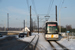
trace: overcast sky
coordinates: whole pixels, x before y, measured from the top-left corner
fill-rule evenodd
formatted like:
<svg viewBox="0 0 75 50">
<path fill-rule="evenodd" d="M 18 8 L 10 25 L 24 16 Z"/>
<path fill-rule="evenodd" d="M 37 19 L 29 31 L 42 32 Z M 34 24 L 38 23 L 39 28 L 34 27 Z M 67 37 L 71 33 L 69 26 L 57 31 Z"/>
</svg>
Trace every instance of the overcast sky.
<svg viewBox="0 0 75 50">
<path fill-rule="evenodd" d="M 74 28 L 75 28 L 74 24 L 75 26 L 75 21 L 74 23 L 75 19 L 75 0 L 0 0 L 0 25 L 1 27 L 6 26 L 7 28 L 7 13 L 9 13 L 9 26 L 12 27 L 23 27 L 23 20 L 26 20 L 26 26 L 29 26 L 30 17 L 29 13 L 30 9 L 29 11 L 30 8 L 29 7 L 31 4 L 32 11 L 31 9 L 32 13 L 32 19 L 36 22 L 37 22 L 37 18 L 36 13 L 37 11 L 38 16 L 39 14 L 40 20 L 40 26 L 42 27 L 45 22 L 44 23 L 45 20 L 44 15 L 45 17 L 48 13 L 50 17 L 49 20 L 50 21 L 55 21 L 55 5 L 57 5 L 57 7 L 58 11 L 57 9 L 58 14 L 57 12 L 58 20 L 59 23 L 59 10 L 60 10 L 61 24 L 61 25 L 65 27 L 67 25 L 71 25 L 73 29 Z M 63 8 L 66 7 L 68 8 Z M 36 12 L 34 11 L 36 10 Z"/>
</svg>

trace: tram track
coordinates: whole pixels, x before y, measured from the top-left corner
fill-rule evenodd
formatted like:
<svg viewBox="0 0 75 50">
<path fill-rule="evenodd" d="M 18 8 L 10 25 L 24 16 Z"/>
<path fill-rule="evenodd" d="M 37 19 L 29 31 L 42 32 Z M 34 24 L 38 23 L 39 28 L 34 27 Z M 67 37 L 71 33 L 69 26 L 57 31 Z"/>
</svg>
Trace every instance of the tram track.
<svg viewBox="0 0 75 50">
<path fill-rule="evenodd" d="M 56 50 L 55 46 L 50 42 L 52 41 L 49 41 L 49 43 L 53 49 L 54 50 Z"/>
<path fill-rule="evenodd" d="M 51 46 L 53 49 L 54 50 L 60 50 L 58 49 L 57 49 L 55 45 L 52 44 L 52 42 L 56 43 L 57 45 L 61 47 L 61 49 L 66 50 L 70 50 L 63 45 L 56 41 L 48 41 Z"/>
<path fill-rule="evenodd" d="M 28 43 L 30 44 L 27 44 L 23 50 L 27 50 L 28 47 L 31 47 L 31 45 L 30 45 L 36 37 L 36 34 L 33 39 Z M 39 34 L 38 37 L 34 46 L 33 45 L 33 50 L 35 50 L 39 39 Z"/>
<path fill-rule="evenodd" d="M 70 50 L 64 46 L 56 41 L 55 41 L 58 45 L 62 47 L 63 50 Z"/>
</svg>

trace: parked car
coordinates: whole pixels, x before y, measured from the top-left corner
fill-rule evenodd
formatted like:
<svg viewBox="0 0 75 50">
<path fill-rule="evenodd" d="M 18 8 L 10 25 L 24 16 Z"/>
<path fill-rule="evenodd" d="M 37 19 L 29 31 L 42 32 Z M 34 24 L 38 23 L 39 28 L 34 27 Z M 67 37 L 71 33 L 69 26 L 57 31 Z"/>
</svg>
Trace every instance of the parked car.
<svg viewBox="0 0 75 50">
<path fill-rule="evenodd" d="M 23 38 L 21 37 L 24 37 L 25 33 L 21 33 L 20 32 L 19 37 Z"/>
<path fill-rule="evenodd" d="M 0 34 L 0 37 L 2 37 L 2 34 Z"/>
</svg>

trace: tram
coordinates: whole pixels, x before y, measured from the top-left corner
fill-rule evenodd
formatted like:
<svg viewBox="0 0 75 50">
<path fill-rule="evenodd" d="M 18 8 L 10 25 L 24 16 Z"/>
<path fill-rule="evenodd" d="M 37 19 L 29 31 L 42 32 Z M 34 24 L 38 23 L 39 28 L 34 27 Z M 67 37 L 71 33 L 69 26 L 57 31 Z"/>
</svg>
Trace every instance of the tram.
<svg viewBox="0 0 75 50">
<path fill-rule="evenodd" d="M 50 40 L 58 40 L 59 38 L 59 34 L 58 23 L 55 21 L 51 22 L 47 21 L 46 24 L 46 30 L 45 35 L 45 39 L 49 41 Z"/>
</svg>

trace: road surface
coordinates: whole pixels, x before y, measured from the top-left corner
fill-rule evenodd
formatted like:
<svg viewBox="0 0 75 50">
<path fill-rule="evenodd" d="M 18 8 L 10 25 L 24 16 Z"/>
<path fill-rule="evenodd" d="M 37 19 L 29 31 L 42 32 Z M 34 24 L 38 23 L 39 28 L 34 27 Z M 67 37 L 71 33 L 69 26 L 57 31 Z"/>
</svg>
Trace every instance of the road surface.
<svg viewBox="0 0 75 50">
<path fill-rule="evenodd" d="M 4 39 L 0 40 L 0 50 L 23 50 L 27 45 L 28 43 L 29 45 L 29 42 L 25 42 L 21 41 L 16 38 L 15 37 L 15 36 L 10 37 L 12 36 L 10 36 Z M 33 50 L 33 46 L 30 44 L 29 48 L 28 46 L 26 50 Z"/>
</svg>

